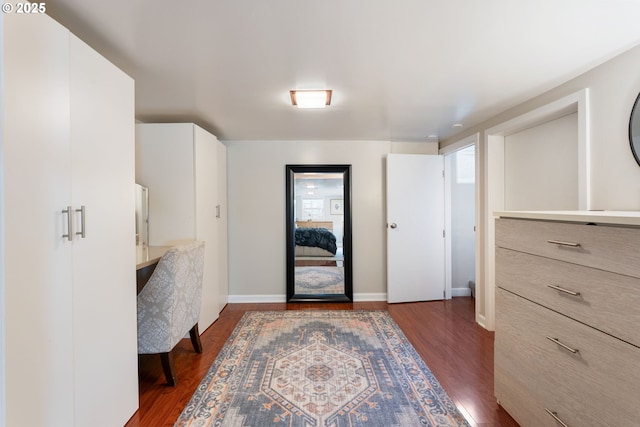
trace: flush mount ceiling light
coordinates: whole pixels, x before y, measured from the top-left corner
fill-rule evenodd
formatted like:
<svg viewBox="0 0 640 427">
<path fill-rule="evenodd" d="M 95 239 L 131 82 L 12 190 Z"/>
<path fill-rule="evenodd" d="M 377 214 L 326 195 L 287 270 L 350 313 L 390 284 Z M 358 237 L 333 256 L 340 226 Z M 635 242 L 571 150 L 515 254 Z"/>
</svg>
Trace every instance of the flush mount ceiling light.
<svg viewBox="0 0 640 427">
<path fill-rule="evenodd" d="M 323 108 L 330 105 L 332 93 L 332 90 L 291 90 L 290 93 L 292 105 L 296 106 L 299 108 Z"/>
</svg>

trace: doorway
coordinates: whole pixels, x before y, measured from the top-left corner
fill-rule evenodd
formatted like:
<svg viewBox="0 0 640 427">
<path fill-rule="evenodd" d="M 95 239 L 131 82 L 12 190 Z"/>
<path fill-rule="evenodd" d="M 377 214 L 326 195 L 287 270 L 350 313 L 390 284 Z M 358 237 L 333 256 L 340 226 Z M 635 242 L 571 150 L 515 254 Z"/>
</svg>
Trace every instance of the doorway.
<svg viewBox="0 0 640 427">
<path fill-rule="evenodd" d="M 451 297 L 470 296 L 475 297 L 476 267 L 476 215 L 475 144 L 452 151 L 445 155 L 445 199 L 446 235 L 445 244 L 447 249 L 446 254 L 447 288 Z"/>
<path fill-rule="evenodd" d="M 478 265 L 476 258 L 477 249 L 476 228 L 478 218 L 476 182 L 478 133 L 470 137 L 444 148 L 439 152 L 445 156 L 411 155 L 389 155 L 387 159 L 387 264 L 388 302 L 422 301 L 463 296 L 474 296 Z M 402 229 L 408 230 L 407 235 L 412 238 L 408 241 L 401 239 Z M 417 250 L 415 240 L 424 245 L 428 242 L 431 246 Z M 413 222 L 403 216 L 409 214 L 417 217 L 417 221 Z M 438 271 L 442 272 L 442 276 L 432 277 Z M 399 276 L 393 272 L 403 272 Z M 442 218 L 440 223 L 435 217 Z"/>
</svg>

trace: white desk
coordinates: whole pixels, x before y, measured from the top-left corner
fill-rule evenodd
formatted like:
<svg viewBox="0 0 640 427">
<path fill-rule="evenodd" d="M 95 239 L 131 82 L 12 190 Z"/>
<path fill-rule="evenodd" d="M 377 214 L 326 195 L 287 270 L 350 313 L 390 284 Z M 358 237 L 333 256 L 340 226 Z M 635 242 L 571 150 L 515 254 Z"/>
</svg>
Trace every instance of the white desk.
<svg viewBox="0 0 640 427">
<path fill-rule="evenodd" d="M 159 260 L 172 246 L 150 246 L 136 245 L 136 270 L 137 292 L 139 293 L 150 278 Z"/>
<path fill-rule="evenodd" d="M 143 268 L 157 263 L 162 256 L 172 247 L 170 246 L 148 246 L 136 245 L 136 269 L 139 270 Z"/>
</svg>

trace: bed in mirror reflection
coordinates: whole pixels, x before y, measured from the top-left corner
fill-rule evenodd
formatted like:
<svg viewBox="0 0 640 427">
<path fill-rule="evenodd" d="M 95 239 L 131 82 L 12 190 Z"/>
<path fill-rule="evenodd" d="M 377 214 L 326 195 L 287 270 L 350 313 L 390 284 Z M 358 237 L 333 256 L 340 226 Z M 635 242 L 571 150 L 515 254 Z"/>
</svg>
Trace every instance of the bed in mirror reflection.
<svg viewBox="0 0 640 427">
<path fill-rule="evenodd" d="M 295 235 L 295 294 L 345 294 L 343 246 L 334 233 L 333 221 L 318 221 L 308 220 L 306 221 L 296 221 Z"/>
</svg>

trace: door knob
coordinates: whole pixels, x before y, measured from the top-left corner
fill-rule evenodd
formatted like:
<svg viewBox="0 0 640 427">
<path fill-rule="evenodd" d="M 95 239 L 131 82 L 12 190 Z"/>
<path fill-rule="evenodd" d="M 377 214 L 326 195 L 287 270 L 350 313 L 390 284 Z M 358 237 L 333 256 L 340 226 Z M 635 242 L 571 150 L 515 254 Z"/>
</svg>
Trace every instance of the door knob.
<svg viewBox="0 0 640 427">
<path fill-rule="evenodd" d="M 397 224 L 395 223 L 391 223 L 390 226 L 390 228 L 394 229 L 397 228 Z"/>
</svg>

